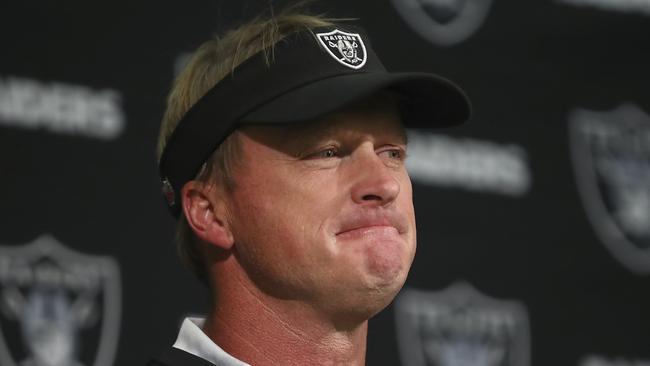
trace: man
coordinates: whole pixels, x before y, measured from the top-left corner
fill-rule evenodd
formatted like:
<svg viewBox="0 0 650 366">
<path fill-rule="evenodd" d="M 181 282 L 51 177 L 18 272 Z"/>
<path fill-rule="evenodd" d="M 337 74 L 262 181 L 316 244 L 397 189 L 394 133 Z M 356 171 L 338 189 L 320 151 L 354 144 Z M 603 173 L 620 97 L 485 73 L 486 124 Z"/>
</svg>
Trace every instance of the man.
<svg viewBox="0 0 650 366">
<path fill-rule="evenodd" d="M 164 192 L 173 214 L 179 216 L 179 252 L 184 261 L 209 287 L 212 303 L 206 319 L 186 319 L 172 349 L 149 365 L 364 365 L 368 320 L 392 301 L 405 280 L 415 252 L 416 232 L 410 181 L 405 167 L 406 143 L 404 127 L 433 127 L 459 124 L 469 117 L 469 105 L 463 93 L 453 84 L 435 75 L 420 73 L 389 74 L 380 63 L 363 31 L 347 23 L 339 23 L 289 10 L 270 19 L 257 19 L 201 46 L 176 82 L 170 94 L 160 136 L 160 168 Z"/>
</svg>

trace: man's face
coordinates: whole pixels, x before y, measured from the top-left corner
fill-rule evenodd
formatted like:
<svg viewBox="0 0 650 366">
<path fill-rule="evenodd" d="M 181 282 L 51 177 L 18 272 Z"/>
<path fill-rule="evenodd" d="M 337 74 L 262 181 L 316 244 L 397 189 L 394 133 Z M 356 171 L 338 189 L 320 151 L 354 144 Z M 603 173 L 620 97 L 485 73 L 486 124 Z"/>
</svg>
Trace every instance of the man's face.
<svg viewBox="0 0 650 366">
<path fill-rule="evenodd" d="M 360 316 L 371 316 L 386 306 L 403 285 L 415 253 L 416 235 L 411 183 L 404 164 L 406 146 L 405 135 L 395 107 L 383 107 L 347 111 L 331 115 L 319 121 L 298 126 L 248 127 L 242 130 L 242 161 L 234 170 L 235 187 L 230 198 L 229 221 L 235 240 L 235 256 L 258 288 L 271 296 L 302 301 L 334 314 L 344 311 L 358 312 Z"/>
</svg>

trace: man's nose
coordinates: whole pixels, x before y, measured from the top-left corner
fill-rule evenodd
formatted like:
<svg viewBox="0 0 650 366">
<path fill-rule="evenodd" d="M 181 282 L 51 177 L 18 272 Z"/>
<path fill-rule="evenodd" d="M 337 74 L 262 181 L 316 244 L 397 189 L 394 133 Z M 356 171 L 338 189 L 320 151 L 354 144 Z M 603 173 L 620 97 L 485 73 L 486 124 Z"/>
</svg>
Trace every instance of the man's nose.
<svg viewBox="0 0 650 366">
<path fill-rule="evenodd" d="M 354 162 L 350 167 L 350 174 L 353 185 L 351 191 L 353 201 L 359 204 L 377 206 L 386 206 L 395 201 L 400 191 L 400 184 L 396 177 L 395 168 L 391 168 L 387 166 L 385 161 L 371 148 L 356 152 L 353 157 Z"/>
</svg>

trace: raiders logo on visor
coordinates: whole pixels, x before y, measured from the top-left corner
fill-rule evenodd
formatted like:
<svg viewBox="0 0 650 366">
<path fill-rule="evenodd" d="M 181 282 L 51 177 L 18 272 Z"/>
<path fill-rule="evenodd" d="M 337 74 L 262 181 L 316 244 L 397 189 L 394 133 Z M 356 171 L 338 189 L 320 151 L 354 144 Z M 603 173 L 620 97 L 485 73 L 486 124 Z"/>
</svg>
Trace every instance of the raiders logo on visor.
<svg viewBox="0 0 650 366">
<path fill-rule="evenodd" d="M 338 28 L 333 31 L 325 33 L 316 33 L 317 37 L 321 44 L 328 53 L 330 55 L 341 64 L 354 69 L 358 69 L 364 66 L 366 62 L 366 49 L 361 36 L 357 33 L 351 33 L 340 31 Z"/>
</svg>

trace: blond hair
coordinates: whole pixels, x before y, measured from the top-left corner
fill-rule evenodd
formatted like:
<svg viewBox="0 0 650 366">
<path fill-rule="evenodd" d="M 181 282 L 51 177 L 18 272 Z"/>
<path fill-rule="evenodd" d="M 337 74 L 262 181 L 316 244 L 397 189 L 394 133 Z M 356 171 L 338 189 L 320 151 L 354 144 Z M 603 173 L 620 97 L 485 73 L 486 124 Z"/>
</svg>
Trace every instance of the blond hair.
<svg viewBox="0 0 650 366">
<path fill-rule="evenodd" d="M 162 120 L 158 143 L 158 158 L 159 160 L 168 140 L 184 114 L 211 88 L 230 73 L 234 72 L 236 67 L 253 55 L 263 52 L 268 64 L 272 63 L 272 47 L 291 33 L 332 25 L 334 20 L 321 16 L 302 13 L 303 3 L 288 8 L 276 15 L 269 17 L 258 17 L 220 36 L 216 36 L 205 42 L 195 51 L 185 68 L 177 77 L 174 82 L 167 99 L 167 107 Z M 237 162 L 239 142 L 236 130 L 212 154 L 196 177 L 198 181 L 207 182 L 213 181 L 223 185 L 229 191 L 233 189 L 235 183 L 232 176 L 232 168 Z M 206 281 L 205 265 L 198 247 L 198 241 L 182 213 L 177 226 L 177 251 L 182 262 L 205 283 Z"/>
</svg>

